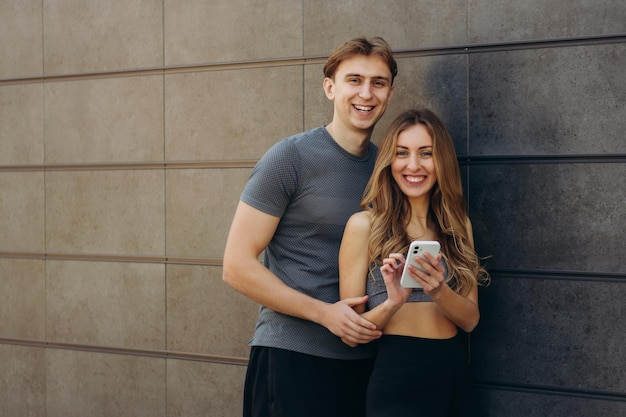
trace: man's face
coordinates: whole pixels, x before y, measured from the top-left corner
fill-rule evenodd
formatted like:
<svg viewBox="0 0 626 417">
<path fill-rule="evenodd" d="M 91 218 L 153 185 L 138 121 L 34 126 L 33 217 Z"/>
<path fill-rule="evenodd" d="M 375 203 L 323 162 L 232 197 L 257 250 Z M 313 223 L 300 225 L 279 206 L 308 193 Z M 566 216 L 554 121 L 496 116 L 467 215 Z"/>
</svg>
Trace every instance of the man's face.
<svg viewBox="0 0 626 417">
<path fill-rule="evenodd" d="M 357 55 L 341 62 L 337 69 L 333 79 L 327 77 L 324 81 L 324 89 L 328 98 L 334 102 L 334 111 L 333 124 L 344 129 L 364 131 L 371 133 L 376 123 L 384 113 L 393 93 L 393 87 L 391 83 L 391 73 L 385 61 L 376 56 Z"/>
</svg>

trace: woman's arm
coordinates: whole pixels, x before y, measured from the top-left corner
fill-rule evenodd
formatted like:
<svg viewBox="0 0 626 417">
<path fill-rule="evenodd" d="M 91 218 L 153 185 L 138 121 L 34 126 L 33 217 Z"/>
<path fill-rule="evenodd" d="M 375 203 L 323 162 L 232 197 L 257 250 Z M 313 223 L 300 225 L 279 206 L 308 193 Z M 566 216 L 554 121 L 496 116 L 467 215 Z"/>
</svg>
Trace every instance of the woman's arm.
<svg viewBox="0 0 626 417">
<path fill-rule="evenodd" d="M 359 297 L 366 294 L 366 281 L 369 275 L 368 242 L 371 228 L 368 212 L 359 212 L 350 218 L 346 226 L 339 254 L 340 299 Z M 381 269 L 388 291 L 388 296 L 387 300 L 373 309 L 366 312 L 365 305 L 358 305 L 353 308 L 365 318 L 376 325 L 378 329 L 382 329 L 396 312 L 405 302 L 412 289 L 401 288 L 399 282 L 404 260 L 403 254 L 393 254 L 388 258 L 384 260 Z"/>
<path fill-rule="evenodd" d="M 445 268 L 440 264 L 440 255 L 436 258 L 426 253 L 426 261 L 417 258 L 418 263 L 427 271 L 423 273 L 416 268 L 408 267 L 414 279 L 423 285 L 425 293 L 435 302 L 445 315 L 451 321 L 460 328 L 467 332 L 471 332 L 477 325 L 480 318 L 480 314 L 478 304 L 478 289 L 475 283 L 466 296 L 462 296 L 451 289 L 444 281 Z M 474 245 L 471 222 L 467 218 L 466 225 L 470 246 L 473 251 Z"/>
</svg>

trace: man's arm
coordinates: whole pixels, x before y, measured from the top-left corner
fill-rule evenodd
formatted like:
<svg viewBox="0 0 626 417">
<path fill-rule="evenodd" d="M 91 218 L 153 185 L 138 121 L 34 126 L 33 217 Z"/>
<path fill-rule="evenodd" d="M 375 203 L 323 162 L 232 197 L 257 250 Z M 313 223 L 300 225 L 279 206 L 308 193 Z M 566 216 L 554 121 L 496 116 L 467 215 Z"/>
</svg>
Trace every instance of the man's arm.
<svg viewBox="0 0 626 417">
<path fill-rule="evenodd" d="M 331 304 L 315 299 L 288 286 L 258 261 L 258 257 L 272 239 L 281 218 L 266 214 L 240 201 L 235 214 L 224 252 L 223 280 L 235 289 L 258 303 L 278 312 L 315 322 L 327 328 L 334 334 L 344 339 L 353 346 L 366 340 L 371 340 L 380 336 L 380 331 L 375 330 L 375 325 L 359 316 L 351 307 L 365 301 L 365 297 L 355 297 Z"/>
</svg>

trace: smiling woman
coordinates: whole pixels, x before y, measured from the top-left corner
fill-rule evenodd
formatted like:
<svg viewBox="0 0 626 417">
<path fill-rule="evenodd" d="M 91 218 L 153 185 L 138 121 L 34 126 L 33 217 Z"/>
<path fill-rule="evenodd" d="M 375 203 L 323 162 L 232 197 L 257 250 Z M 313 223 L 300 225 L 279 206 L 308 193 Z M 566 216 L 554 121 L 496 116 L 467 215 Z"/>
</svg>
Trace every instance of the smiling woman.
<svg viewBox="0 0 626 417">
<path fill-rule="evenodd" d="M 437 179 L 435 169 L 432 149 L 433 140 L 425 125 L 417 124 L 404 129 L 398 136 L 396 148 L 396 155 L 391 164 L 391 169 L 392 175 L 398 186 L 409 199 L 429 198 L 430 192 L 434 186 Z M 409 232 L 409 235 L 414 235 Z"/>
<path fill-rule="evenodd" d="M 340 280 L 340 296 L 346 298 L 369 295 L 367 305 L 354 306 L 356 311 L 382 329 L 383 335 L 378 342 L 378 352 L 368 388 L 367 416 L 470 416 L 470 373 L 458 329 L 471 332 L 479 321 L 477 286 L 488 278 L 474 251 L 472 229 L 463 202 L 460 174 L 452 141 L 446 129 L 434 113 L 426 109 L 405 111 L 391 124 L 381 143 L 373 174 L 368 183 L 361 205 L 364 211 L 354 214 L 347 223 L 339 254 Z M 426 253 L 424 258 L 414 257 L 420 268 L 408 265 L 409 274 L 422 288 L 403 288 L 400 278 L 406 261 L 404 254 L 412 240 L 439 241 L 442 252 L 436 256 Z"/>
</svg>

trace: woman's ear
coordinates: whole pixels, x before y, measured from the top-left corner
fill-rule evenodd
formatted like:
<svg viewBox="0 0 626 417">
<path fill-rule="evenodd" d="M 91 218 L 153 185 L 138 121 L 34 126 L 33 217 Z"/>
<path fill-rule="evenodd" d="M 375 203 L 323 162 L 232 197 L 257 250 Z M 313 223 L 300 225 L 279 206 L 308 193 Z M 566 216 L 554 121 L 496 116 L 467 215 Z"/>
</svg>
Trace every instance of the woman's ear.
<svg viewBox="0 0 626 417">
<path fill-rule="evenodd" d="M 326 77 L 323 82 L 323 88 L 326 96 L 329 100 L 333 101 L 335 97 L 334 92 L 334 82 L 331 78 L 327 77 Z"/>
</svg>

